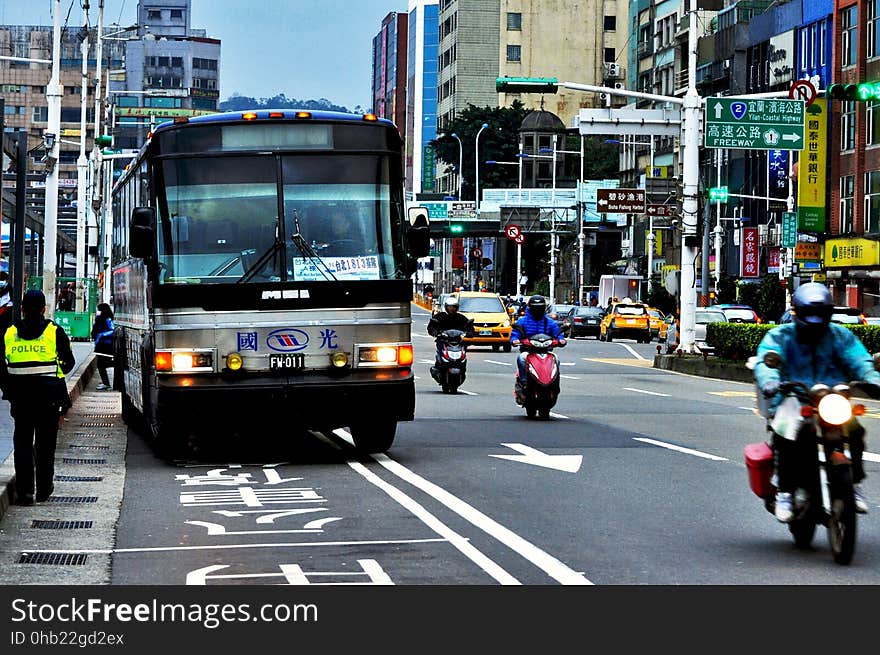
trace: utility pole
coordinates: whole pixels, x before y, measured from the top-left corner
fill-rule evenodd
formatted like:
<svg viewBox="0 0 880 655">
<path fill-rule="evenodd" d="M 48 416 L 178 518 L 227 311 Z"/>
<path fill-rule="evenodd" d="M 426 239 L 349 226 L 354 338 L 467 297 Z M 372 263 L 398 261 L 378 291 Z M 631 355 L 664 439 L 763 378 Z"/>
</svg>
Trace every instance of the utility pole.
<svg viewBox="0 0 880 655">
<path fill-rule="evenodd" d="M 102 134 L 102 114 L 101 110 L 103 97 L 101 92 L 102 80 L 102 73 L 103 41 L 102 37 L 104 0 L 99 0 L 98 19 L 96 37 L 96 67 L 94 109 L 93 147 L 90 158 L 91 178 L 91 199 L 90 206 L 95 218 L 96 240 L 98 255 L 95 260 L 94 274 L 103 269 L 103 265 L 99 258 L 102 252 L 100 245 L 102 235 L 103 217 L 104 209 L 102 199 L 102 181 L 103 166 L 101 156 L 101 149 L 98 136 Z"/>
<path fill-rule="evenodd" d="M 87 27 L 88 23 L 89 1 L 85 0 L 82 7 L 83 26 L 80 35 L 82 39 L 80 46 L 81 58 L 81 90 L 80 147 L 77 162 L 77 228 L 76 251 L 76 294 L 75 311 L 79 313 L 84 311 L 84 300 L 85 286 L 84 282 L 87 247 L 86 223 L 88 219 L 87 184 L 87 170 L 88 164 L 85 148 L 86 133 L 87 127 L 86 116 L 88 85 L 88 53 L 89 43 Z"/>
<path fill-rule="evenodd" d="M 43 290 L 47 300 L 46 317 L 50 319 L 54 316 L 56 289 L 58 182 L 59 167 L 58 163 L 60 144 L 60 115 L 62 92 L 60 81 L 61 19 L 61 0 L 55 0 L 53 7 L 53 28 L 52 71 L 50 81 L 47 87 L 48 118 L 46 135 L 47 155 L 47 169 L 45 190 L 43 272 Z"/>
<path fill-rule="evenodd" d="M 584 135 L 580 135 L 580 166 L 577 193 L 577 213 L 579 224 L 578 236 L 579 248 L 578 271 L 578 294 L 577 298 L 578 302 L 584 302 L 584 257 L 585 251 L 584 216 L 584 204 L 582 191 L 584 182 Z"/>
<path fill-rule="evenodd" d="M 16 209 L 13 229 L 10 234 L 10 242 L 13 264 L 13 269 L 11 273 L 14 320 L 21 317 L 21 302 L 23 293 L 24 271 L 25 214 L 26 210 L 26 188 L 27 166 L 28 138 L 27 131 L 22 130 L 17 133 L 16 164 Z M 0 160 L 2 160 L 2 152 L 0 152 Z"/>
</svg>

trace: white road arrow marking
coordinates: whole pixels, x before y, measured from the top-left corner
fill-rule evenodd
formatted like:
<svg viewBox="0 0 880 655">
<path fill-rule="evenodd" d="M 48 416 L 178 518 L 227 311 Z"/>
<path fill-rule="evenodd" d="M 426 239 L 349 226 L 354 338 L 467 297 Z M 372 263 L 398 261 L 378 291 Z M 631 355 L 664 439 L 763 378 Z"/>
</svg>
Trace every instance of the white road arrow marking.
<svg viewBox="0 0 880 655">
<path fill-rule="evenodd" d="M 791 141 L 795 142 L 800 140 L 800 136 L 797 134 L 786 134 L 782 136 L 782 140 L 786 141 Z"/>
<path fill-rule="evenodd" d="M 578 455 L 551 455 L 522 444 L 512 443 L 503 443 L 502 445 L 522 454 L 519 455 L 490 455 L 490 457 L 520 462 L 573 473 L 578 471 L 582 463 L 582 456 Z"/>
</svg>

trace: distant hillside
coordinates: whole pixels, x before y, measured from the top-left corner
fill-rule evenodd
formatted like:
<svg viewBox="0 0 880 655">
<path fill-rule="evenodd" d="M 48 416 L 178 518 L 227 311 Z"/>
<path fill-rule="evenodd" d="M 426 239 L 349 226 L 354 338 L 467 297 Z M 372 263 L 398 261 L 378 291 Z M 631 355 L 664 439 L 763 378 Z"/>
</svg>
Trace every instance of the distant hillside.
<svg viewBox="0 0 880 655">
<path fill-rule="evenodd" d="M 286 97 L 284 93 L 268 98 L 255 98 L 234 93 L 228 99 L 220 102 L 218 108 L 222 111 L 241 111 L 253 109 L 298 109 L 336 111 L 350 113 L 363 113 L 367 111 L 357 105 L 352 111 L 343 106 L 337 105 L 324 98 L 319 99 L 301 100 Z"/>
</svg>

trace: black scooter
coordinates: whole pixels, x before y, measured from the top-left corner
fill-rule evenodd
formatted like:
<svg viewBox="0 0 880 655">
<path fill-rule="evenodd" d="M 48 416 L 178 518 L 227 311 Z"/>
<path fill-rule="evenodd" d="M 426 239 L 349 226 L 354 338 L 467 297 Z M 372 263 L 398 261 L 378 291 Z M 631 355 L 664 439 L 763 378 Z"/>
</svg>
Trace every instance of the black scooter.
<svg viewBox="0 0 880 655">
<path fill-rule="evenodd" d="M 464 383 L 466 376 L 466 349 L 463 339 L 466 333 L 460 330 L 445 330 L 436 335 L 436 342 L 438 346 L 439 360 L 430 370 L 432 378 L 441 386 L 443 393 L 455 394 L 460 386 Z"/>
</svg>

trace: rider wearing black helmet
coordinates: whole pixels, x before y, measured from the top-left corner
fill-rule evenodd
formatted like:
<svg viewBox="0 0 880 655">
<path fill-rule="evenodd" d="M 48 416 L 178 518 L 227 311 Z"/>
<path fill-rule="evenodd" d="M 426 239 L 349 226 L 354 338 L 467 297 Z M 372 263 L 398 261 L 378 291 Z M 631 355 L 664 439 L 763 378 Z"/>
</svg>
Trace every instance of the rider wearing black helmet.
<svg viewBox="0 0 880 655">
<path fill-rule="evenodd" d="M 473 336 L 473 320 L 469 319 L 459 312 L 459 301 L 457 296 L 453 295 L 448 295 L 444 301 L 444 311 L 438 312 L 435 316 L 431 318 L 427 326 L 427 330 L 430 335 L 435 337 L 440 333 L 446 330 L 459 330 L 465 332 L 465 335 L 469 337 Z M 440 361 L 440 354 L 441 344 L 438 343 L 435 358 L 435 370 Z"/>
<path fill-rule="evenodd" d="M 523 339 L 528 338 L 536 334 L 546 334 L 558 340 L 560 346 L 566 346 L 564 335 L 559 325 L 551 318 L 546 316 L 547 302 L 543 296 L 532 295 L 527 302 L 527 309 L 524 315 L 516 321 L 511 332 L 511 346 L 516 347 L 520 346 Z M 526 372 L 525 367 L 526 353 L 522 352 L 518 357 L 519 381 L 526 381 Z"/>
<path fill-rule="evenodd" d="M 874 397 L 880 397 L 880 374 L 874 368 L 872 358 L 863 344 L 848 328 L 831 322 L 833 301 L 829 291 L 823 284 L 809 283 L 800 286 L 792 296 L 793 320 L 769 331 L 758 346 L 754 372 L 757 383 L 763 394 L 770 398 L 770 412 L 773 416 L 783 400 L 782 394 L 777 393 L 781 381 L 796 380 L 811 387 L 818 382 L 830 386 L 855 380 L 863 381 L 862 389 Z M 793 519 L 792 493 L 796 484 L 785 464 L 797 457 L 794 441 L 773 433 L 773 442 L 777 477 L 776 518 L 784 523 Z M 864 448 L 864 428 L 853 418 L 849 428 L 849 441 L 857 511 L 864 513 L 868 510 L 867 500 L 860 484 L 865 476 L 862 460 Z M 764 354 L 771 351 L 778 353 L 783 361 L 779 368 L 768 367 L 763 362 Z"/>
</svg>

